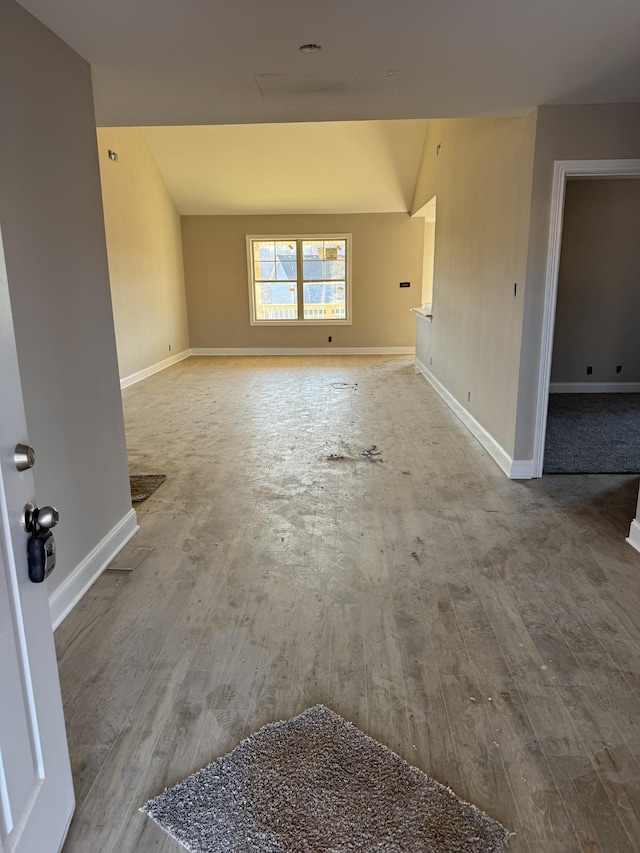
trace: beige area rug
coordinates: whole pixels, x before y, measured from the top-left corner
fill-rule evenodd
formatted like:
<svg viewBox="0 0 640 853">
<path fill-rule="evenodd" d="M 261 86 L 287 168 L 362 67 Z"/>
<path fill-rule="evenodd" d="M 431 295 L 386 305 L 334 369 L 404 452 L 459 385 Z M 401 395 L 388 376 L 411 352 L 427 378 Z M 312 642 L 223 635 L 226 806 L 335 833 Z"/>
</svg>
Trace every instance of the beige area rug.
<svg viewBox="0 0 640 853">
<path fill-rule="evenodd" d="M 507 846 L 509 836 L 504 827 L 472 805 L 460 800 L 455 794 L 321 704 L 288 721 L 270 724 L 240 743 L 233 751 L 145 804 L 141 809 L 192 853 L 353 853 L 497 853 Z"/>
<path fill-rule="evenodd" d="M 166 474 L 154 474 L 152 475 L 130 475 L 130 482 L 131 498 L 133 503 L 139 502 L 143 501 L 156 491 L 159 486 L 166 480 Z"/>
</svg>

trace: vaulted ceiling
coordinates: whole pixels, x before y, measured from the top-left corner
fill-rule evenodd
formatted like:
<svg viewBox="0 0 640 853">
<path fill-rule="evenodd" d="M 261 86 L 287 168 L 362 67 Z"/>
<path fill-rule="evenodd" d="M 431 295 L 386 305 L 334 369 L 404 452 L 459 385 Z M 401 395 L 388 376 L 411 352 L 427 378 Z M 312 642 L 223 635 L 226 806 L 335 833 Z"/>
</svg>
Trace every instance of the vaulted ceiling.
<svg viewBox="0 0 640 853">
<path fill-rule="evenodd" d="M 423 120 L 338 122 L 141 128 L 144 136 L 180 214 L 242 214 L 407 212 L 411 207 L 416 179 L 422 155 L 427 121 Z"/>
<path fill-rule="evenodd" d="M 140 126 L 180 213 L 242 213 L 369 212 L 410 210 L 427 118 L 521 115 L 542 104 L 571 103 L 640 102 L 640 0 L 322 0 L 232 0 L 20 0 L 21 4 L 91 63 L 98 126 Z M 319 51 L 304 54 L 299 47 L 312 42 L 321 46 Z"/>
</svg>

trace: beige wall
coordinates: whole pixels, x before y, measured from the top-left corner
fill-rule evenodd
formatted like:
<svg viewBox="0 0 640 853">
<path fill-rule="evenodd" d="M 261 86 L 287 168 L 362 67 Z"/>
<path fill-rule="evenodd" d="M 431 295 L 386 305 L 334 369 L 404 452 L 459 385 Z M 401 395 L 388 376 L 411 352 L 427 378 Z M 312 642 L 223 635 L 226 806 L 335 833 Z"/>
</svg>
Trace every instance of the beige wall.
<svg viewBox="0 0 640 853">
<path fill-rule="evenodd" d="M 567 182 L 561 252 L 551 381 L 564 383 L 583 382 L 640 382 L 640 233 L 640 180 L 571 180 Z M 592 375 L 586 375 L 586 365 L 594 367 Z M 616 375 L 616 365 L 622 365 L 622 372 Z"/>
<path fill-rule="evenodd" d="M 127 377 L 183 351 L 189 347 L 179 216 L 141 132 L 136 128 L 102 128 L 97 130 L 107 245 L 120 378 Z M 118 153 L 118 163 L 108 159 L 109 148 Z"/>
<path fill-rule="evenodd" d="M 513 456 L 517 393 L 535 128 L 535 113 L 526 118 L 430 121 L 412 210 L 417 211 L 431 198 L 437 195 L 437 227 L 433 289 L 433 323 L 429 329 L 431 372 L 503 448 L 509 456 Z M 514 283 L 519 287 L 514 297 Z"/>
<path fill-rule="evenodd" d="M 555 160 L 608 159 L 640 158 L 640 105 L 571 106 L 543 107 L 538 109 L 532 194 L 525 306 L 519 388 L 515 453 L 518 459 L 532 459 L 535 433 L 535 418 L 543 316 L 546 267 L 549 231 L 553 168 Z"/>
<path fill-rule="evenodd" d="M 0 94 L 0 215 L 29 438 L 38 455 L 34 471 L 37 501 L 57 505 L 61 518 L 55 534 L 58 550 L 56 570 L 46 583 L 53 594 L 111 530 L 131 511 L 125 441 L 110 297 L 96 145 L 90 68 L 88 64 L 13 0 L 0 0 L 0 30 L 5 37 L 0 55 L 0 77 L 5 83 Z M 13 441 L 24 440 L 23 436 L 5 437 Z"/>
<path fill-rule="evenodd" d="M 182 218 L 183 249 L 191 347 L 198 348 L 326 347 L 329 353 L 332 347 L 413 347 L 415 342 L 415 320 L 409 309 L 420 304 L 421 292 L 424 221 L 410 218 L 407 213 L 386 214 L 241 216 L 187 216 Z M 352 233 L 352 308 L 353 322 L 352 326 L 250 327 L 245 235 L 337 233 Z M 399 289 L 399 281 L 411 281 L 411 288 Z M 333 344 L 326 343 L 328 335 L 333 336 Z"/>
</svg>

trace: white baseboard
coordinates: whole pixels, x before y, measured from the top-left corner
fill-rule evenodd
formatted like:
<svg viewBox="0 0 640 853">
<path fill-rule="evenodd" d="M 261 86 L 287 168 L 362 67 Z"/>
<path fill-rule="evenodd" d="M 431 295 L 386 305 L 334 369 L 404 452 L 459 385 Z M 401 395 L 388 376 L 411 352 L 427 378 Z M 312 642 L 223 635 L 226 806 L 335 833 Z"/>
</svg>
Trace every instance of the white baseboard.
<svg viewBox="0 0 640 853">
<path fill-rule="evenodd" d="M 72 572 L 62 585 L 51 594 L 49 601 L 52 623 L 55 630 L 93 583 L 117 554 L 135 534 L 138 530 L 136 513 L 132 508 L 112 529 L 82 561 Z"/>
<path fill-rule="evenodd" d="M 417 357 L 413 360 L 415 366 L 478 441 L 510 479 L 530 479 L 533 475 L 533 460 L 513 460 L 491 435 L 487 431 L 459 402 L 439 381 Z"/>
<path fill-rule="evenodd" d="M 634 519 L 631 523 L 629 534 L 625 541 L 630 544 L 633 548 L 640 552 L 640 522 L 638 519 Z"/>
<path fill-rule="evenodd" d="M 125 389 L 150 376 L 167 368 L 172 365 L 181 361 L 187 358 L 191 355 L 191 350 L 188 349 L 167 358 L 146 368 L 121 379 L 120 384 L 121 390 Z"/>
<path fill-rule="evenodd" d="M 640 383 L 634 382 L 613 382 L 603 383 L 578 382 L 574 383 L 550 383 L 549 390 L 550 393 L 640 393 Z"/>
<path fill-rule="evenodd" d="M 282 348 L 194 348 L 190 349 L 191 356 L 267 356 L 330 355 L 413 355 L 416 347 L 334 347 L 328 344 L 326 347 Z"/>
</svg>

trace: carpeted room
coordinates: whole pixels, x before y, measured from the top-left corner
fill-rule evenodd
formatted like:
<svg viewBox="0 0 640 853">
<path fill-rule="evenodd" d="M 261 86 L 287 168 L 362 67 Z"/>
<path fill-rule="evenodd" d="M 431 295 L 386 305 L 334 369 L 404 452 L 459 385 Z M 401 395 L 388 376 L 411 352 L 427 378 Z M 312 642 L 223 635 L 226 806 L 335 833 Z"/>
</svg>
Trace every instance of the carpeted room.
<svg viewBox="0 0 640 853">
<path fill-rule="evenodd" d="M 640 337 L 637 332 L 640 319 L 640 244 L 637 238 L 637 223 L 640 218 L 640 181 L 632 179 L 568 180 L 565 201 L 552 367 L 544 467 L 545 473 L 638 473 L 640 469 Z"/>
</svg>

